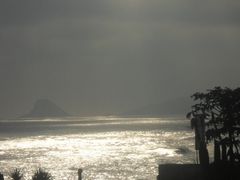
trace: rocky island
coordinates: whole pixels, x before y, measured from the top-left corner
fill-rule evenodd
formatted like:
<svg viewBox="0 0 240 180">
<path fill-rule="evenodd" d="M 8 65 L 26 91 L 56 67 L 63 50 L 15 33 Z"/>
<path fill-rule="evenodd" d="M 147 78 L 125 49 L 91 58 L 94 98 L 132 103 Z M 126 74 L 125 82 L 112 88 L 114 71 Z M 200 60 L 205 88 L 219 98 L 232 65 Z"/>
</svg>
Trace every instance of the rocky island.
<svg viewBox="0 0 240 180">
<path fill-rule="evenodd" d="M 62 117 L 69 116 L 69 114 L 67 113 L 57 105 L 53 102 L 47 99 L 39 99 L 34 103 L 33 107 L 30 111 L 29 113 L 28 113 L 21 117 L 24 118 L 38 118 L 55 117 Z"/>
</svg>

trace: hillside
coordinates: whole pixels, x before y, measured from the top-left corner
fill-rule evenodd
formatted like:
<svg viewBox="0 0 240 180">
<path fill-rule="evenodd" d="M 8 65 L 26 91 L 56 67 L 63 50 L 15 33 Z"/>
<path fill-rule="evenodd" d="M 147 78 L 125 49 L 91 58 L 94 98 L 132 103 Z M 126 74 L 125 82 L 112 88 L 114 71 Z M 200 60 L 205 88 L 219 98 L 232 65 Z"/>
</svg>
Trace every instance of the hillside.
<svg viewBox="0 0 240 180">
<path fill-rule="evenodd" d="M 168 115 L 185 115 L 189 111 L 192 104 L 192 102 L 190 98 L 176 98 L 178 99 L 174 99 L 157 104 L 152 104 L 140 107 L 123 113 L 123 115 L 132 115 L 149 116 Z"/>
</svg>

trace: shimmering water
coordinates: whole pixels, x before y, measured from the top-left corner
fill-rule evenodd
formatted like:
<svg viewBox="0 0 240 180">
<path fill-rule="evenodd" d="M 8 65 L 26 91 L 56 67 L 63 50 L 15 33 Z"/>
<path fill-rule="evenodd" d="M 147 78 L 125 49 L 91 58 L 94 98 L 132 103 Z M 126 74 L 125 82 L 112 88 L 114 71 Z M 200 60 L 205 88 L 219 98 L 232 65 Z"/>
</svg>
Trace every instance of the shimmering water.
<svg viewBox="0 0 240 180">
<path fill-rule="evenodd" d="M 193 134 L 189 126 L 189 121 L 181 118 L 131 118 L 109 117 L 86 117 L 82 118 L 55 119 L 24 121 L 26 120 L 6 121 L 0 121 L 0 171 L 6 175 L 15 168 L 21 168 L 25 175 L 25 179 L 31 179 L 32 174 L 38 167 L 42 167 L 53 175 L 57 180 L 68 179 L 77 179 L 77 169 L 82 167 L 84 179 L 92 180 L 95 179 L 99 180 L 134 179 L 156 179 L 158 164 L 169 163 L 193 163 L 195 158 Z"/>
</svg>

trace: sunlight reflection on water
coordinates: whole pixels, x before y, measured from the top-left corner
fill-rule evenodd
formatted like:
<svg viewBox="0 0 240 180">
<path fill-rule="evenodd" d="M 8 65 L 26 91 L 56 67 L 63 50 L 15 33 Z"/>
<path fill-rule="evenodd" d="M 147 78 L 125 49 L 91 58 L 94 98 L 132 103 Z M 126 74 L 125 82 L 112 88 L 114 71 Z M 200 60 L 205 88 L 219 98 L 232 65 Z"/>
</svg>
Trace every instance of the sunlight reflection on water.
<svg viewBox="0 0 240 180">
<path fill-rule="evenodd" d="M 121 130 L 109 132 L 94 132 L 56 135 L 52 134 L 37 136 L 15 138 L 11 138 L 0 142 L 0 170 L 7 172 L 17 167 L 22 168 L 26 176 L 28 180 L 38 167 L 43 167 L 52 173 L 56 179 L 76 179 L 77 169 L 81 167 L 84 171 L 83 173 L 84 179 L 96 179 L 100 180 L 115 179 L 155 179 L 157 174 L 157 167 L 159 163 L 192 163 L 194 158 L 193 133 L 188 130 L 167 131 L 163 129 L 159 128 L 159 130 L 131 131 L 121 131 Z M 188 153 L 184 155 L 176 151 L 180 147 L 185 147 L 189 149 Z"/>
</svg>

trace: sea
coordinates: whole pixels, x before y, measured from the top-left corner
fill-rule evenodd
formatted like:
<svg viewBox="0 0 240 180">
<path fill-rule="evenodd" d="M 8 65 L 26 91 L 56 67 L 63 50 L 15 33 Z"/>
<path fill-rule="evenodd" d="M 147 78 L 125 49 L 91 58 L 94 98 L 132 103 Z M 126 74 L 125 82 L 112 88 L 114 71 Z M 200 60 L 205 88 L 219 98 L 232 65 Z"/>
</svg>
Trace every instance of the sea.
<svg viewBox="0 0 240 180">
<path fill-rule="evenodd" d="M 23 172 L 25 180 L 30 180 L 35 171 L 40 168 L 50 173 L 57 180 L 77 180 L 77 172 L 80 167 L 83 171 L 82 176 L 84 180 L 155 180 L 158 173 L 158 164 L 175 163 L 181 164 L 186 163 L 196 163 L 196 159 L 194 143 L 194 134 L 190 127 L 190 121 L 182 117 L 178 116 L 170 117 L 130 117 L 108 116 L 96 116 L 92 117 L 78 117 L 43 119 L 0 120 L 0 172 L 4 174 L 6 180 L 10 179 L 9 175 L 16 167 Z"/>
</svg>

